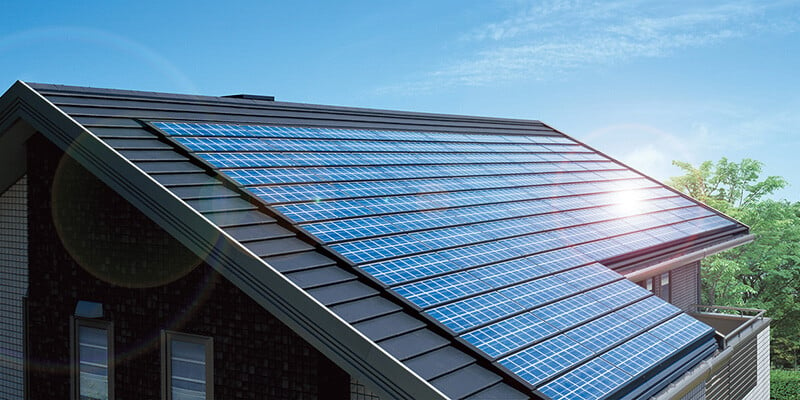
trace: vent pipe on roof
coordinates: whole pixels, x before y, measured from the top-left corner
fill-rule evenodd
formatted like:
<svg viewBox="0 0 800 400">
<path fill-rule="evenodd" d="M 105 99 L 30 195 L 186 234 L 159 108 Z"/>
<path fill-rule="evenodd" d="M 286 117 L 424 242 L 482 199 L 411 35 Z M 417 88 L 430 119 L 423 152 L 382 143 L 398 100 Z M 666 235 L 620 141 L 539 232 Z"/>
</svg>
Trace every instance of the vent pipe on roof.
<svg viewBox="0 0 800 400">
<path fill-rule="evenodd" d="M 229 95 L 223 96 L 221 97 L 228 98 L 248 99 L 251 100 L 272 101 L 276 101 L 274 96 L 259 95 L 245 94 L 236 94 L 234 95 Z"/>
</svg>

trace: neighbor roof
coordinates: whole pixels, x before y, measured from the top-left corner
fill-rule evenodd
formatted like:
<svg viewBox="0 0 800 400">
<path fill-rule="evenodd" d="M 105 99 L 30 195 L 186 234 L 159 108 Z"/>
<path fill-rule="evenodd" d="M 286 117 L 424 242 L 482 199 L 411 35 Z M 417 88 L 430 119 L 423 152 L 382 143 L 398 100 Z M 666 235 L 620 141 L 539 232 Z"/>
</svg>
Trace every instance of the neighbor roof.
<svg viewBox="0 0 800 400">
<path fill-rule="evenodd" d="M 175 95 L 18 83 L 0 101 L 6 142 L 40 130 L 199 255 L 206 254 L 209 263 L 341 366 L 385 395 L 403 398 L 639 397 L 652 395 L 714 351 L 713 330 L 619 275 L 640 268 L 648 256 L 666 258 L 746 235 L 748 228 L 654 181 L 538 121 L 530 121 L 408 113 L 282 103 L 261 99 Z"/>
</svg>

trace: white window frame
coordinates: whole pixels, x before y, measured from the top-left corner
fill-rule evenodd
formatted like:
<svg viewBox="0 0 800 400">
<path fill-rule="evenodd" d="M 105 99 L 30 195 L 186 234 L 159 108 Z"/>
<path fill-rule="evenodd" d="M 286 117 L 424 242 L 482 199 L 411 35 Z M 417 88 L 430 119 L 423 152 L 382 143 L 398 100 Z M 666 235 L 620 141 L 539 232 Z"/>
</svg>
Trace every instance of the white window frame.
<svg viewBox="0 0 800 400">
<path fill-rule="evenodd" d="M 658 283 L 659 289 L 658 293 L 661 298 L 667 302 L 671 302 L 672 298 L 671 294 L 672 292 L 672 282 L 671 271 L 668 271 L 659 275 Z"/>
<path fill-rule="evenodd" d="M 171 331 L 161 330 L 161 376 L 162 400 L 172 400 L 172 392 L 171 384 L 172 380 L 170 344 L 172 340 L 182 341 L 192 343 L 203 344 L 205 351 L 205 374 L 206 400 L 214 400 L 213 359 L 213 338 L 210 337 Z"/>
<path fill-rule="evenodd" d="M 107 361 L 108 395 L 108 399 L 112 400 L 115 398 L 114 393 L 114 341 L 113 324 L 111 321 L 90 319 L 78 317 L 72 317 L 70 321 L 70 345 L 71 399 L 76 400 L 80 400 L 80 386 L 79 329 L 81 326 L 105 330 L 107 339 L 107 353 L 108 357 Z"/>
</svg>

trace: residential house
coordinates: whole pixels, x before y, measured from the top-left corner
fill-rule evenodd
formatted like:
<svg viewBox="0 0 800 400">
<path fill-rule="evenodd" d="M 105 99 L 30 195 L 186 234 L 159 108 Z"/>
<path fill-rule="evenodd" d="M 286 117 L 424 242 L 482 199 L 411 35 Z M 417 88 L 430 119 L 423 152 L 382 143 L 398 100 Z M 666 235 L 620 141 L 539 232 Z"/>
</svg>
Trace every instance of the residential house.
<svg viewBox="0 0 800 400">
<path fill-rule="evenodd" d="M 669 398 L 684 399 L 766 399 L 769 395 L 769 320 L 760 312 L 698 305 L 701 258 L 753 240 L 747 227 L 539 121 L 400 112 L 279 102 L 267 96 L 241 95 L 217 97 L 126 91 L 16 82 L 0 99 L 0 370 L 0 399 L 152 399 L 347 399 L 601 399 Z"/>
</svg>

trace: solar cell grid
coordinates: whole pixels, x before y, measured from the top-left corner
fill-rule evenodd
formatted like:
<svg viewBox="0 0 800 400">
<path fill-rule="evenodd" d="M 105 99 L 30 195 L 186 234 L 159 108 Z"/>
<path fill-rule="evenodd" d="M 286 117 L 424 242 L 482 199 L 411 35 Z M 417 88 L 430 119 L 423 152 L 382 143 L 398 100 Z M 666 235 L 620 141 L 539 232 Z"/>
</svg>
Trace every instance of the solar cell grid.
<svg viewBox="0 0 800 400">
<path fill-rule="evenodd" d="M 629 380 L 631 376 L 601 358 L 595 358 L 577 368 L 570 371 L 561 377 L 550 382 L 539 388 L 545 394 L 555 399 L 578 399 L 591 400 L 603 398 L 616 390 Z"/>
<path fill-rule="evenodd" d="M 503 220 L 480 224 L 462 225 L 425 231 L 416 233 L 391 236 L 394 241 L 388 242 L 382 237 L 346 242 L 330 246 L 356 263 L 374 261 L 392 256 L 381 256 L 375 251 L 387 246 L 397 246 L 402 245 L 411 246 L 408 251 L 399 251 L 393 254 L 410 254 L 425 250 L 425 246 L 430 251 L 480 242 L 500 239 L 517 235 L 529 234 L 562 224 L 572 224 L 576 222 L 566 218 L 562 215 L 558 217 L 561 221 L 543 215 L 536 217 L 531 217 L 514 220 Z M 419 247 L 418 243 L 425 243 L 424 247 Z M 575 230 L 585 230 L 582 226 Z M 563 241 L 563 235 L 559 238 Z M 529 244 L 526 240 L 523 244 Z M 417 251 L 411 251 L 416 247 Z"/>
<path fill-rule="evenodd" d="M 620 281 L 589 291 L 577 294 L 567 298 L 535 309 L 531 311 L 535 316 L 562 330 L 568 329 L 583 323 L 597 316 L 608 312 L 620 305 L 621 301 L 608 301 L 608 297 L 613 297 L 618 295 L 616 291 L 619 283 L 625 281 Z M 602 295 L 608 296 L 601 301 Z"/>
<path fill-rule="evenodd" d="M 533 188 L 528 187 L 476 190 L 432 194 L 410 195 L 402 195 L 383 198 L 363 198 L 359 200 L 363 206 L 357 213 L 348 213 L 345 217 L 398 212 L 410 212 L 441 208 L 485 204 L 490 203 L 514 201 L 521 201 L 554 196 L 560 196 L 612 189 L 611 183 L 605 182 L 599 185 L 585 183 Z M 309 203 L 296 203 L 275 206 L 283 213 L 298 222 L 310 222 L 315 220 L 330 219 L 335 218 L 335 212 L 323 212 L 323 210 L 336 210 L 340 208 L 350 208 L 349 204 L 354 200 L 337 200 L 317 201 Z M 643 185 L 649 183 L 644 180 L 637 180 Z M 319 212 L 319 217 L 313 218 Z"/>
<path fill-rule="evenodd" d="M 675 351 L 670 346 L 664 346 L 662 342 L 648 333 L 644 333 L 599 356 L 631 376 L 636 376 L 657 365 Z"/>
<path fill-rule="evenodd" d="M 652 293 L 628 280 L 624 279 L 588 292 L 589 297 L 593 297 L 610 309 L 614 309 L 638 300 L 643 299 L 652 295 Z"/>
<path fill-rule="evenodd" d="M 648 328 L 657 323 L 661 322 L 678 314 L 681 310 L 667 302 L 660 301 L 655 297 L 648 297 L 620 310 L 619 314 L 633 324 L 643 328 Z"/>
<path fill-rule="evenodd" d="M 455 332 L 458 333 L 474 327 L 512 314 L 523 310 L 522 307 L 510 299 L 497 292 L 490 292 L 477 296 L 468 298 L 464 300 L 452 303 L 425 311 L 427 313 Z"/>
<path fill-rule="evenodd" d="M 565 269 L 566 267 L 553 263 L 541 265 L 536 264 L 532 257 L 526 257 L 468 270 L 472 275 L 483 281 L 488 285 L 492 287 L 501 287 L 505 286 L 542 276 Z"/>
<path fill-rule="evenodd" d="M 395 287 L 393 290 L 405 298 L 410 300 L 415 304 L 421 308 L 428 308 L 442 303 L 489 290 L 490 286 L 478 279 L 468 272 L 461 272 L 424 280 L 410 284 Z"/>
<path fill-rule="evenodd" d="M 619 275 L 598 264 L 590 264 L 590 265 L 562 272 L 505 289 L 499 292 L 528 308 L 533 308 L 556 299 L 575 293 L 619 279 Z"/>
<path fill-rule="evenodd" d="M 627 319 L 621 316 L 619 312 L 615 312 L 599 318 L 577 327 L 565 333 L 566 336 L 588 348 L 594 353 L 598 353 L 612 346 L 617 343 L 625 340 L 632 335 L 639 332 L 642 328 L 630 323 Z"/>
<path fill-rule="evenodd" d="M 678 349 L 684 348 L 695 342 L 698 338 L 707 337 L 713 334 L 713 328 L 693 318 L 686 314 L 680 314 L 665 323 L 652 328 L 649 333 L 667 343 Z"/>
<path fill-rule="evenodd" d="M 553 398 L 599 398 L 614 393 L 647 369 L 659 364 L 677 351 L 711 338 L 709 328 L 600 264 L 595 262 L 734 224 L 566 137 L 432 132 L 175 123 L 156 122 L 156 126 L 280 212 L 444 326 Z"/>
<path fill-rule="evenodd" d="M 440 274 L 454 271 L 460 268 L 460 265 L 452 263 L 450 259 L 444 257 L 438 252 L 423 254 L 413 258 L 401 258 L 377 264 L 362 265 L 361 269 L 382 282 L 387 285 L 395 285 L 411 281 L 418 280 Z"/>
<path fill-rule="evenodd" d="M 498 361 L 499 363 L 509 369 L 532 385 L 536 386 L 546 379 L 569 369 L 579 362 L 590 357 L 593 353 L 586 347 L 564 335 L 558 335 Z"/>
<path fill-rule="evenodd" d="M 296 182 L 312 182 L 339 181 L 373 179 L 401 179 L 427 177 L 442 177 L 488 175 L 519 174 L 529 174 L 534 173 L 543 174 L 576 173 L 591 174 L 602 173 L 604 177 L 620 179 L 638 177 L 634 174 L 625 174 L 621 176 L 618 170 L 608 169 L 616 166 L 609 163 L 603 168 L 593 171 L 588 171 L 582 167 L 583 163 L 532 163 L 469 165 L 463 164 L 419 165 L 348 166 L 329 166 L 307 167 L 300 169 L 288 167 L 276 167 L 262 168 L 254 167 L 239 169 L 225 169 L 227 173 L 233 176 L 242 175 L 248 177 L 250 185 L 269 184 L 273 174 L 278 175 L 287 175 L 294 174 L 298 176 Z M 309 175 L 310 170 L 314 173 Z"/>
<path fill-rule="evenodd" d="M 523 313 L 474 330 L 462 335 L 465 340 L 474 345 L 490 357 L 495 358 L 526 345 L 558 332 L 558 329 L 536 317 L 531 313 Z"/>
<path fill-rule="evenodd" d="M 295 152 L 273 153 L 260 152 L 256 153 L 203 153 L 202 157 L 217 167 L 226 169 L 231 168 L 283 167 L 298 166 L 377 166 L 429 164 L 433 165 L 450 164 L 468 164 L 481 163 L 485 164 L 530 163 L 545 161 L 563 161 L 568 159 L 565 155 L 550 153 L 451 153 L 325 153 L 307 153 Z"/>
</svg>

